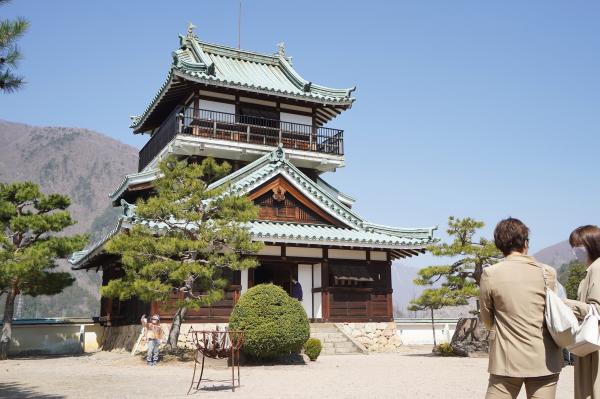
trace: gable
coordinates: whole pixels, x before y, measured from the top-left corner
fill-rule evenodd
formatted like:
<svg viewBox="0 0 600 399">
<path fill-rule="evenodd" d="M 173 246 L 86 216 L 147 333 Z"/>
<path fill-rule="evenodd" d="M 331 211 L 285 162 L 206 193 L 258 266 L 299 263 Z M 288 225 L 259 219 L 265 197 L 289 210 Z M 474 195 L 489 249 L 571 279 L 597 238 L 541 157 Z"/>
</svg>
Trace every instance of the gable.
<svg viewBox="0 0 600 399">
<path fill-rule="evenodd" d="M 259 207 L 259 220 L 271 221 L 292 222 L 315 224 L 326 224 L 336 226 L 343 226 L 340 222 L 329 215 L 313 202 L 300 192 L 293 186 L 283 176 L 277 176 L 249 193 L 248 197 Z"/>
</svg>

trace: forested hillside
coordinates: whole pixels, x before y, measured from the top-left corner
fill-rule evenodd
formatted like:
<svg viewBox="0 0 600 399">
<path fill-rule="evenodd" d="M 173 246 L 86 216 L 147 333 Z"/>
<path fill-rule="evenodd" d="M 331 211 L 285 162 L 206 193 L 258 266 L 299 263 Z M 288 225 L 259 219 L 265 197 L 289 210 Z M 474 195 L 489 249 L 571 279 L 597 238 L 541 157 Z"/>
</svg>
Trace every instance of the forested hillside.
<svg viewBox="0 0 600 399">
<path fill-rule="evenodd" d="M 7 182 L 22 180 L 30 180 L 39 184 L 44 192 L 56 192 L 68 195 L 72 199 L 71 213 L 77 224 L 68 229 L 68 233 L 90 233 L 90 241 L 96 240 L 114 226 L 119 210 L 111 208 L 107 196 L 117 185 L 126 173 L 131 173 L 137 170 L 137 149 L 99 133 L 79 128 L 57 127 L 37 127 L 3 121 L 0 121 L 0 181 Z M 57 296 L 33 298 L 27 297 L 17 302 L 16 315 L 20 318 L 79 316 L 89 317 L 99 314 L 99 294 L 100 274 L 95 272 L 75 271 L 76 283 Z M 65 261 L 61 261 L 61 269 L 70 269 Z M 4 302 L 0 301 L 0 309 Z"/>
</svg>

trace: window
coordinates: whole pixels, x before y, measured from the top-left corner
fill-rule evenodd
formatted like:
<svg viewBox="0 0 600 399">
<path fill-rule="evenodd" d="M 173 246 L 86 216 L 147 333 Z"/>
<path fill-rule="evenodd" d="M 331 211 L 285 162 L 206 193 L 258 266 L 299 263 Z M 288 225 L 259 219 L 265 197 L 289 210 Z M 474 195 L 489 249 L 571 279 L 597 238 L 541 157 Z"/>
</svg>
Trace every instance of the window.
<svg viewBox="0 0 600 399">
<path fill-rule="evenodd" d="M 279 113 L 276 109 L 255 104 L 245 104 L 243 103 L 238 105 L 237 109 L 243 123 L 245 123 L 262 126 L 273 127 L 278 127 L 279 117 Z"/>
</svg>

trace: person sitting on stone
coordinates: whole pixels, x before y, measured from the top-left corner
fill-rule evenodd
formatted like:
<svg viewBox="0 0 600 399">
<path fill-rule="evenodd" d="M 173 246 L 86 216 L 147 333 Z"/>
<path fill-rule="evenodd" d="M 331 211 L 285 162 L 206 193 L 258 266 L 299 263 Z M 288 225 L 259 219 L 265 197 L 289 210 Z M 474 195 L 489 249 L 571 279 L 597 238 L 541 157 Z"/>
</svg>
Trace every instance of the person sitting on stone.
<svg viewBox="0 0 600 399">
<path fill-rule="evenodd" d="M 159 359 L 160 345 L 164 339 L 164 332 L 160 323 L 160 316 L 156 314 L 151 317 L 150 323 L 149 324 L 145 314 L 141 318 L 142 325 L 145 329 L 145 337 L 147 341 L 147 355 L 146 359 L 149 366 L 155 366 Z"/>
</svg>

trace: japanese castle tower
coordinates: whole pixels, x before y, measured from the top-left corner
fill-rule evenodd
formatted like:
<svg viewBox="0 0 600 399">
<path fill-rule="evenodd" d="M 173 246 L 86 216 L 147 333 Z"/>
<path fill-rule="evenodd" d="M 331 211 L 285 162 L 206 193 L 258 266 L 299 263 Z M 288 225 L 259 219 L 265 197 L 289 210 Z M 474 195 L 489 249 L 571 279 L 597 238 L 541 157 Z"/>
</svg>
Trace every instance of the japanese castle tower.
<svg viewBox="0 0 600 399">
<path fill-rule="evenodd" d="M 172 53 L 173 61 L 165 81 L 144 111 L 132 119 L 133 134 L 148 134 L 148 141 L 139 153 L 139 170 L 127 175 L 109 196 L 114 207 L 153 195 L 153 183 L 157 177 L 157 162 L 168 154 L 199 160 L 209 156 L 219 160 L 227 160 L 232 166 L 232 173 L 217 183 L 228 184 L 238 193 L 246 195 L 260 208 L 259 219 L 250 224 L 253 239 L 264 242 L 265 246 L 257 256 L 261 266 L 252 270 L 230 272 L 230 284 L 222 301 L 196 311 L 188 310 L 186 322 L 226 322 L 236 301 L 251 286 L 270 281 L 290 292 L 291 278 L 297 278 L 305 292 L 301 303 L 312 321 L 350 322 L 388 321 L 393 320 L 391 266 L 394 259 L 414 256 L 424 252 L 433 239 L 433 228 L 397 228 L 371 223 L 352 211 L 354 199 L 325 182 L 324 175 L 344 166 L 344 131 L 326 126 L 333 118 L 352 107 L 354 89 L 333 89 L 306 80 L 295 71 L 282 43 L 275 54 L 264 54 L 201 42 L 190 29 L 186 36 L 180 36 L 179 48 Z M 70 259 L 73 269 L 103 269 L 103 284 L 121 275 L 119 258 L 105 252 L 103 248 L 108 239 L 122 229 L 127 229 L 131 221 L 125 205 L 125 212 L 112 232 L 86 250 L 75 253 Z M 158 313 L 168 321 L 173 316 L 166 303 L 143 303 L 137 300 L 102 299 L 100 320 L 108 325 L 137 324 L 141 314 Z"/>
</svg>

